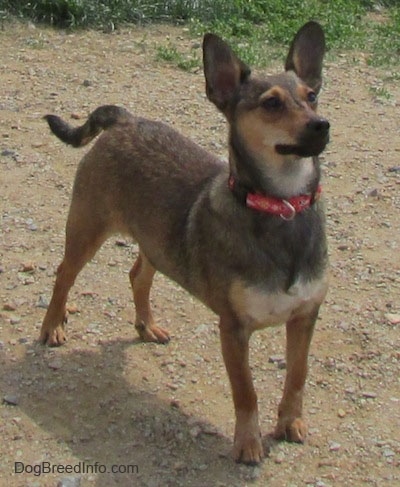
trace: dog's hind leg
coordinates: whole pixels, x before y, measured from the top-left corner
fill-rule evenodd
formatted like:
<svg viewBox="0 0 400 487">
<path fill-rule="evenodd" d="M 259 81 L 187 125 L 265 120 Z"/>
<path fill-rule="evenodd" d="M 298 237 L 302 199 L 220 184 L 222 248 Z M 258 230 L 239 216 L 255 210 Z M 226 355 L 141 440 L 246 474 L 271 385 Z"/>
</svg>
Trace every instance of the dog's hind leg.
<svg viewBox="0 0 400 487">
<path fill-rule="evenodd" d="M 73 202 L 71 206 L 66 228 L 66 232 L 65 251 L 63 260 L 58 268 L 56 279 L 51 300 L 41 328 L 39 341 L 50 346 L 58 346 L 63 344 L 66 340 L 64 329 L 64 325 L 66 321 L 66 304 L 69 291 L 75 281 L 78 274 L 87 262 L 93 257 L 108 235 L 104 226 L 95 218 L 90 210 L 87 213 L 84 206 Z"/>
<path fill-rule="evenodd" d="M 309 348 L 313 333 L 315 321 L 317 320 L 319 305 L 316 308 L 306 314 L 295 317 L 288 321 L 286 325 L 287 343 L 287 374 L 285 382 L 284 391 L 278 410 L 278 422 L 274 434 L 275 438 L 280 439 L 297 442 L 304 442 L 307 434 L 307 427 L 302 418 L 303 396 L 304 386 L 307 374 L 307 367 Z"/>
<path fill-rule="evenodd" d="M 154 275 L 156 271 L 144 254 L 139 249 L 139 255 L 129 274 L 131 286 L 133 291 L 133 295 L 136 313 L 135 327 L 141 339 L 144 341 L 163 343 L 167 343 L 170 339 L 169 333 L 164 329 L 155 325 L 150 305 L 150 292 Z"/>
</svg>

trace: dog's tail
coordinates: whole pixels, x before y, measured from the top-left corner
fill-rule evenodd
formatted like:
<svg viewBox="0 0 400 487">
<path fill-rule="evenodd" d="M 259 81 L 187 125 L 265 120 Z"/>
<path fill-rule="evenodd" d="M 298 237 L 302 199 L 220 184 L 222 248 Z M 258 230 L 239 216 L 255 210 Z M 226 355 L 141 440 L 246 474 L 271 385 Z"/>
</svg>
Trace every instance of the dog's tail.
<svg viewBox="0 0 400 487">
<path fill-rule="evenodd" d="M 54 115 L 49 115 L 43 116 L 47 121 L 52 132 L 62 141 L 74 147 L 82 147 L 88 143 L 102 131 L 116 124 L 124 121 L 131 117 L 130 113 L 123 108 L 113 105 L 105 105 L 99 107 L 90 114 L 86 122 L 81 126 L 77 127 L 73 127 L 59 117 Z"/>
</svg>

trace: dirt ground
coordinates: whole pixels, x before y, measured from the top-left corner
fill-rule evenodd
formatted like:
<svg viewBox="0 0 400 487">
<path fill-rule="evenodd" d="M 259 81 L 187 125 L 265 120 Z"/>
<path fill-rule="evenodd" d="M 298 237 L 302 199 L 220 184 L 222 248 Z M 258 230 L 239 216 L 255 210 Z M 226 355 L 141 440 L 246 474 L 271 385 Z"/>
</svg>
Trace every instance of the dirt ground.
<svg viewBox="0 0 400 487">
<path fill-rule="evenodd" d="M 0 34 L 0 199 L 1 203 L 0 292 L 0 485 L 18 487 L 203 486 L 400 486 L 400 385 L 399 380 L 400 264 L 400 195 L 399 85 L 387 79 L 392 73 L 369 68 L 362 52 L 328 57 L 319 111 L 332 121 L 332 141 L 324 155 L 323 166 L 331 265 L 331 287 L 313 339 L 304 410 L 311 431 L 306 445 L 273 442 L 268 435 L 273 429 L 284 380 L 284 327 L 261 331 L 252 338 L 251 361 L 259 399 L 261 427 L 271 454 L 258 468 L 234 464 L 230 456 L 234 423 L 230 390 L 220 352 L 216 317 L 177 286 L 157 275 L 152 298 L 157 320 L 170 330 L 173 338 L 168 346 L 139 343 L 133 325 L 133 308 L 127 275 L 136 252 L 135 244 L 118 237 L 110 239 L 80 275 L 69 297 L 68 344 L 58 349 L 45 348 L 36 342 L 63 250 L 64 227 L 75 169 L 84 151 L 68 148 L 50 134 L 41 116 L 53 112 L 77 123 L 99 104 L 120 103 L 133 112 L 170 123 L 204 147 L 226 158 L 226 123 L 205 97 L 202 71 L 186 73 L 155 61 L 155 47 L 170 40 L 183 47 L 199 47 L 183 30 L 156 27 L 111 33 L 80 32 L 71 34 L 30 26 L 5 25 Z M 376 100 L 376 93 L 391 94 Z"/>
</svg>

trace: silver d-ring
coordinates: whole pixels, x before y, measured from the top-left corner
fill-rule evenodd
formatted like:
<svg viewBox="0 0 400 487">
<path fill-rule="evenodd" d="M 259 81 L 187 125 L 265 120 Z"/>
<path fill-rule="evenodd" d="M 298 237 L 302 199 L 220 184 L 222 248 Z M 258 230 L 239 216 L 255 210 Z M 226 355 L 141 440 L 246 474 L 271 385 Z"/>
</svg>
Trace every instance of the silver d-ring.
<svg viewBox="0 0 400 487">
<path fill-rule="evenodd" d="M 281 200 L 290 211 L 291 213 L 290 212 L 289 216 L 286 216 L 281 213 L 280 216 L 283 219 L 287 221 L 293 220 L 296 214 L 296 210 L 292 204 L 286 200 Z"/>
</svg>

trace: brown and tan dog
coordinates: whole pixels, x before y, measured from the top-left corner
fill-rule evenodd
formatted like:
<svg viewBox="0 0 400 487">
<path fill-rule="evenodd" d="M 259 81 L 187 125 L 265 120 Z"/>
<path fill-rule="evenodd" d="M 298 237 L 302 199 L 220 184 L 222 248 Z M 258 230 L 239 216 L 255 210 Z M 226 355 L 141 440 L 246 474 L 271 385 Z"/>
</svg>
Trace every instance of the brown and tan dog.
<svg viewBox="0 0 400 487">
<path fill-rule="evenodd" d="M 79 272 L 109 236 L 117 232 L 131 235 L 139 245 L 139 257 L 129 272 L 136 312 L 136 327 L 142 340 L 166 343 L 169 339 L 168 332 L 155 324 L 150 307 L 149 295 L 154 273 L 158 270 L 181 285 L 219 315 L 223 356 L 231 384 L 236 417 L 234 459 L 253 465 L 263 458 L 263 450 L 258 420 L 257 397 L 253 386 L 249 362 L 249 338 L 254 330 L 286 322 L 287 335 L 287 375 L 274 436 L 297 442 L 303 442 L 307 430 L 302 418 L 302 405 L 309 347 L 319 309 L 327 290 L 327 254 L 323 213 L 319 199 L 320 166 L 317 156 L 324 150 L 329 138 L 329 122 L 316 114 L 317 94 L 321 85 L 321 69 L 325 46 L 323 31 L 317 22 L 309 22 L 295 35 L 286 62 L 286 72 L 275 76 L 252 77 L 249 69 L 219 37 L 209 34 L 205 35 L 203 47 L 207 96 L 225 116 L 229 125 L 229 166 L 166 125 L 136 117 L 116 106 L 103 106 L 96 109 L 82 127 L 73 128 L 56 116 L 46 116 L 52 131 L 63 141 L 76 147 L 85 145 L 103 130 L 105 131 L 81 162 L 77 171 L 66 229 L 65 256 L 58 269 L 53 295 L 41 329 L 40 341 L 54 347 L 65 343 L 64 324 L 67 295 Z"/>
</svg>

